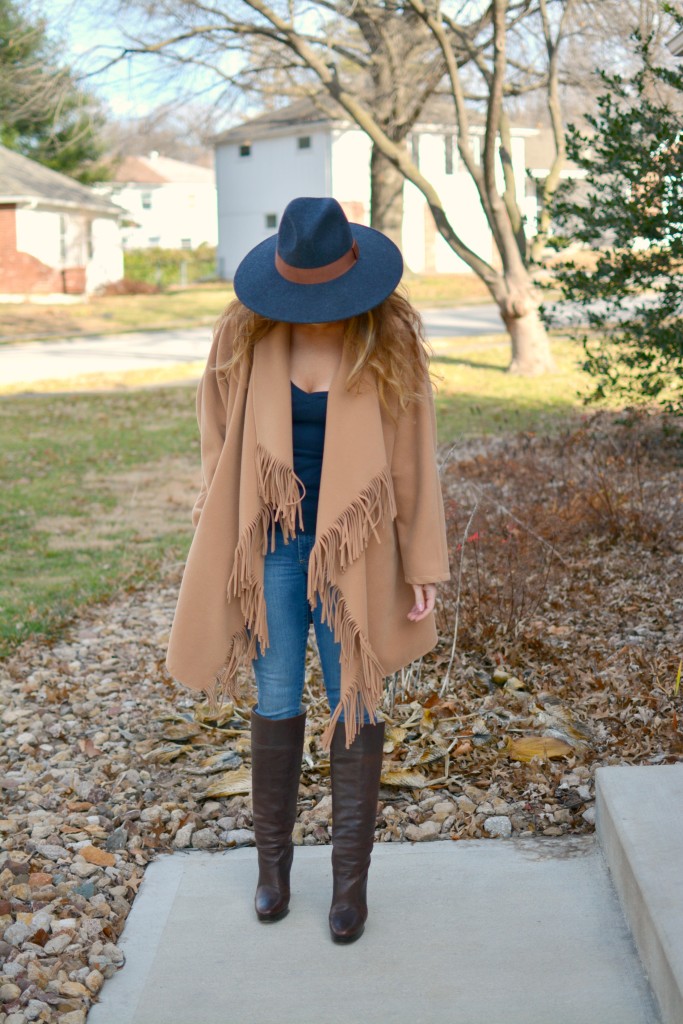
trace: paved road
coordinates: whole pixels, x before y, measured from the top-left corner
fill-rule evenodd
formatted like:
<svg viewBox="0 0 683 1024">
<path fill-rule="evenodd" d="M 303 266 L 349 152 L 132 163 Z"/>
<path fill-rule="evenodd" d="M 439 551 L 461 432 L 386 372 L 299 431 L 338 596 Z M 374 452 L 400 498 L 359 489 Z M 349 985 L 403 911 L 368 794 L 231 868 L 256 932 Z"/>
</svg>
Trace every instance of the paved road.
<svg viewBox="0 0 683 1024">
<path fill-rule="evenodd" d="M 44 380 L 64 380 L 85 374 L 102 374 L 171 366 L 205 360 L 210 344 L 211 328 L 205 327 L 158 331 L 145 331 L 106 335 L 95 335 L 41 342 L 30 342 L 0 346 L 0 385 L 29 384 Z M 448 309 L 433 308 L 421 310 L 429 338 L 457 336 L 475 337 L 504 331 L 497 305 L 491 303 Z M 576 310 L 564 303 L 560 318 L 564 323 L 577 318 Z"/>
<path fill-rule="evenodd" d="M 42 380 L 67 379 L 84 374 L 103 374 L 169 366 L 205 360 L 210 346 L 211 328 L 203 327 L 160 331 L 146 331 L 68 339 L 0 346 L 0 384 L 30 384 Z M 460 335 L 474 336 L 501 331 L 502 324 L 497 308 L 494 303 L 451 310 L 425 310 L 424 316 L 429 336 Z"/>
<path fill-rule="evenodd" d="M 105 374 L 175 365 L 205 359 L 209 348 L 211 332 L 209 327 L 189 329 L 139 332 L 102 336 L 84 336 L 79 338 L 40 342 L 29 342 L 0 347 L 0 384 L 29 384 L 44 380 L 64 380 L 84 374 Z"/>
</svg>

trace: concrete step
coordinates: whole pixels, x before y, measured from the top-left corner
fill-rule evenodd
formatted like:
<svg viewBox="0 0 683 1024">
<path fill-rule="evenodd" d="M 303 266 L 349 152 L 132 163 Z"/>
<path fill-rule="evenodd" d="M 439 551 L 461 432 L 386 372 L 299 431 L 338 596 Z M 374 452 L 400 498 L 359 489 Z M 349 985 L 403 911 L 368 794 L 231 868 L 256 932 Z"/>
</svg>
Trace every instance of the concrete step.
<svg viewBox="0 0 683 1024">
<path fill-rule="evenodd" d="M 656 997 L 664 1024 L 683 1024 L 683 763 L 670 765 L 598 767 L 596 771 L 596 831 L 626 918 L 629 924 L 644 968 Z"/>
<path fill-rule="evenodd" d="M 149 865 L 119 943 L 127 958 L 123 968 L 103 985 L 99 1003 L 90 1010 L 89 1024 L 366 1024 L 539 1024 L 662 1024 L 596 835 L 576 837 L 523 837 L 508 839 L 375 844 L 368 886 L 369 917 L 364 935 L 355 943 L 343 947 L 330 941 L 327 919 L 332 885 L 329 845 L 295 848 L 290 914 L 277 923 L 259 923 L 252 908 L 258 868 L 254 847 L 211 853 L 196 851 L 161 856 Z"/>
</svg>

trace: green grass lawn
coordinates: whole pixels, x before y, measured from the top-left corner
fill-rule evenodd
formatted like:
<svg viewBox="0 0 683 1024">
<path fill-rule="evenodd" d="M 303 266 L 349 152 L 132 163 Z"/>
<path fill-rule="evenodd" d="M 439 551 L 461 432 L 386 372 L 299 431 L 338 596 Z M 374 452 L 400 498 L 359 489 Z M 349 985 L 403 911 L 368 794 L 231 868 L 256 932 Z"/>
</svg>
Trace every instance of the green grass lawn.
<svg viewBox="0 0 683 1024">
<path fill-rule="evenodd" d="M 556 364 L 556 371 L 536 377 L 526 378 L 506 373 L 506 367 L 510 360 L 510 345 L 505 335 L 492 335 L 452 340 L 446 349 L 441 343 L 435 343 L 431 366 L 437 387 L 435 398 L 440 442 L 455 441 L 462 437 L 488 435 L 520 430 L 553 432 L 587 411 L 577 394 L 591 390 L 590 379 L 579 369 L 584 355 L 581 346 L 558 333 L 551 333 L 551 345 Z"/>
<path fill-rule="evenodd" d="M 6 654 L 18 640 L 33 632 L 53 633 L 80 605 L 102 600 L 124 587 L 154 575 L 163 559 L 184 558 L 188 545 L 189 503 L 193 502 L 199 447 L 194 409 L 194 386 L 113 393 L 15 396 L 0 400 L 1 491 L 0 521 L 3 543 L 0 553 L 0 654 Z"/>
<path fill-rule="evenodd" d="M 141 388 L 136 390 L 12 395 L 0 399 L 0 529 L 4 540 L 0 553 L 0 655 L 5 656 L 31 632 L 54 636 L 80 606 L 104 600 L 123 588 L 155 578 L 165 565 L 184 562 L 191 539 L 191 511 L 199 486 L 199 438 L 195 415 L 196 379 L 184 385 Z M 432 369 L 442 377 L 436 399 L 440 443 L 454 442 L 468 436 L 520 430 L 554 431 L 584 411 L 574 393 L 581 386 L 580 347 L 558 336 L 553 341 L 557 372 L 537 378 L 519 378 L 505 373 L 510 347 L 503 334 L 487 338 L 466 338 L 437 343 Z"/>
<path fill-rule="evenodd" d="M 68 304 L 0 303 L 0 345 L 30 340 L 46 340 L 52 338 L 142 330 L 162 329 L 213 324 L 224 308 L 234 297 L 232 286 L 219 282 L 171 290 L 158 294 L 99 297 Z"/>
</svg>

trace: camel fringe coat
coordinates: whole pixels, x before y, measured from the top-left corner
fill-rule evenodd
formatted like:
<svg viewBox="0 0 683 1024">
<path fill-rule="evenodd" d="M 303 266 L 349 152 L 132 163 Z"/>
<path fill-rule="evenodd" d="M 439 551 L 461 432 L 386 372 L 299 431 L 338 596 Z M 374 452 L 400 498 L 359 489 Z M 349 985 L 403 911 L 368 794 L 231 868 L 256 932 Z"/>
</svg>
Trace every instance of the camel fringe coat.
<svg viewBox="0 0 683 1024">
<path fill-rule="evenodd" d="M 363 723 L 363 708 L 374 722 L 386 677 L 431 650 L 438 641 L 433 611 L 418 623 L 405 617 L 415 602 L 411 583 L 434 583 L 450 579 L 443 501 L 436 460 L 436 424 L 432 386 L 425 369 L 423 380 L 425 402 L 415 402 L 394 421 L 380 403 L 374 372 L 366 366 L 358 389 L 343 386 L 355 360 L 346 345 L 329 391 L 315 540 L 309 560 L 307 597 L 312 608 L 320 598 L 323 617 L 341 643 L 341 698 L 320 741 L 328 751 L 336 722 L 343 708 L 347 747 Z M 220 699 L 239 697 L 238 672 L 269 645 L 263 582 L 263 564 L 269 541 L 274 549 L 276 520 L 280 521 L 286 542 L 303 528 L 300 488 L 305 487 L 293 470 L 289 324 L 279 323 L 254 346 L 252 366 L 242 365 L 239 378 L 220 371 L 231 355 L 232 324 L 229 317 L 216 331 L 195 401 L 201 438 L 202 486 L 191 516 L 195 531 L 184 569 L 167 650 L 166 665 L 172 677 L 187 687 L 203 691 L 213 709 Z M 393 392 L 391 411 L 397 415 L 398 399 Z"/>
</svg>

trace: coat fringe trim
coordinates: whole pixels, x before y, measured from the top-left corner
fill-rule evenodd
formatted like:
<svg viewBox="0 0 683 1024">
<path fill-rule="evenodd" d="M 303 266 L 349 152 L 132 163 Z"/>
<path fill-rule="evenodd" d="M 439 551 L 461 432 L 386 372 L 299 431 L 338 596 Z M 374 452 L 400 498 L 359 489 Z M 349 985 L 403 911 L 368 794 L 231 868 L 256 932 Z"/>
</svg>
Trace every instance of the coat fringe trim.
<svg viewBox="0 0 683 1024">
<path fill-rule="evenodd" d="M 367 546 L 371 530 L 379 542 L 378 527 L 388 512 L 392 520 L 396 517 L 397 511 L 390 467 L 386 465 L 371 480 L 322 535 L 317 539 L 310 553 L 308 571 L 308 597 L 315 608 L 315 591 L 322 592 L 327 580 L 335 582 L 339 571 L 343 571 L 361 555 Z"/>
<path fill-rule="evenodd" d="M 258 637 L 262 654 L 268 645 L 267 619 L 263 587 L 253 572 L 254 545 L 260 542 L 262 555 L 266 554 L 268 542 L 268 528 L 272 525 L 272 551 L 275 547 L 275 523 L 280 520 L 285 539 L 295 534 L 297 511 L 302 529 L 303 522 L 298 483 L 305 489 L 305 485 L 288 465 L 269 453 L 265 447 L 257 443 L 256 450 L 256 465 L 259 495 L 262 503 L 258 513 L 241 533 L 235 552 L 233 567 L 228 581 L 226 595 L 229 600 L 239 599 L 245 623 L 253 633 L 250 649 L 254 651 L 252 657 L 256 657 L 255 643 Z M 224 672 L 232 662 L 229 656 Z M 245 647 L 244 640 L 238 646 Z"/>
<path fill-rule="evenodd" d="M 367 710 L 371 722 L 376 723 L 376 709 L 383 695 L 385 673 L 366 636 L 350 613 L 346 600 L 336 583 L 338 572 L 343 571 L 365 551 L 372 531 L 380 543 L 377 528 L 387 515 L 394 519 L 397 513 L 390 467 L 386 465 L 369 483 L 316 541 L 309 556 L 307 594 L 311 607 L 315 608 L 318 595 L 321 600 L 321 620 L 329 624 L 334 632 L 335 640 L 341 643 L 343 659 L 347 665 L 360 667 L 347 690 L 335 709 L 321 738 L 322 748 L 329 751 L 336 724 L 343 711 L 346 747 L 350 746 L 363 724 L 363 710 Z"/>
<path fill-rule="evenodd" d="M 246 627 L 250 627 L 254 634 L 260 641 L 262 654 L 268 644 L 266 609 L 263 589 L 253 572 L 253 548 L 258 536 L 263 536 L 267 544 L 268 521 L 270 517 L 268 508 L 262 508 L 257 515 L 245 529 L 239 539 L 235 554 L 232 571 L 228 581 L 226 595 L 229 600 L 239 599 Z M 231 645 L 235 642 L 234 636 Z M 226 665 L 230 663 L 229 658 Z"/>
<path fill-rule="evenodd" d="M 335 585 L 330 584 L 323 606 L 321 618 L 332 626 L 336 640 L 341 642 L 343 658 L 354 665 L 360 663 L 360 670 L 354 677 L 347 693 L 342 696 L 321 737 L 321 747 L 329 752 L 336 725 L 343 710 L 345 730 L 345 746 L 349 747 L 362 727 L 365 708 L 372 724 L 377 724 L 376 709 L 383 695 L 385 673 L 366 636 L 350 614 L 344 597 Z"/>
<path fill-rule="evenodd" d="M 237 674 L 241 663 L 250 663 L 252 659 L 256 657 L 256 645 L 257 637 L 255 633 L 250 633 L 245 626 L 232 636 L 225 662 L 210 684 L 202 690 L 207 701 L 210 713 L 217 713 L 225 701 L 237 701 L 241 695 Z"/>
<path fill-rule="evenodd" d="M 267 505 L 273 509 L 272 526 L 272 551 L 275 546 L 275 522 L 280 520 L 285 540 L 295 535 L 297 512 L 299 520 L 299 527 L 302 532 L 304 527 L 303 521 L 302 500 L 306 492 L 304 484 L 291 467 L 272 455 L 262 444 L 256 443 L 256 467 L 259 493 Z M 299 484 L 304 492 L 299 495 Z"/>
</svg>

